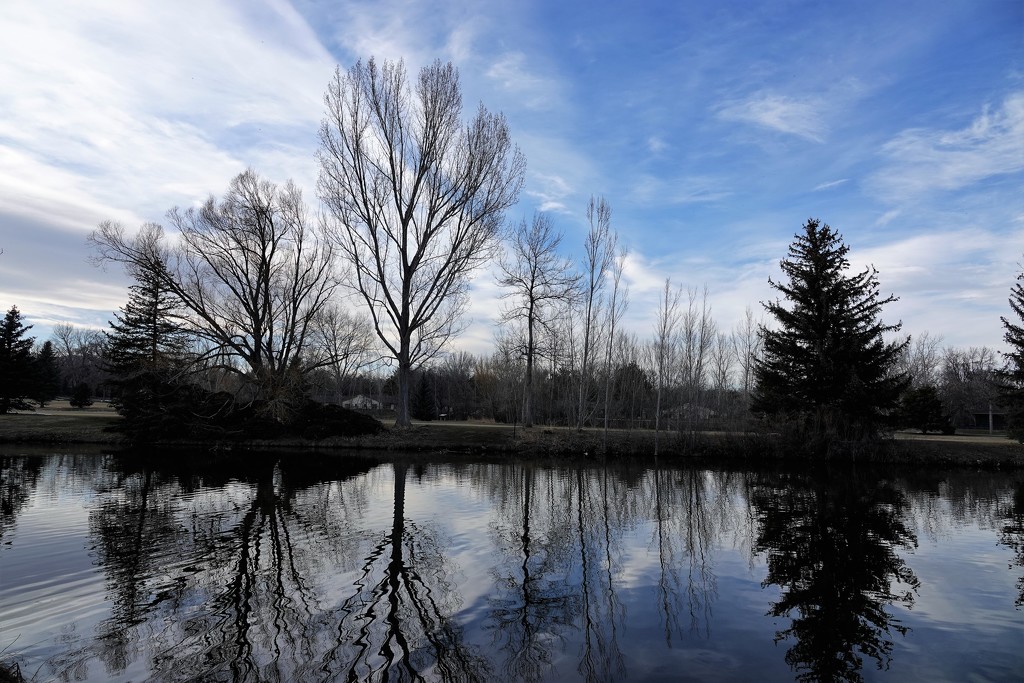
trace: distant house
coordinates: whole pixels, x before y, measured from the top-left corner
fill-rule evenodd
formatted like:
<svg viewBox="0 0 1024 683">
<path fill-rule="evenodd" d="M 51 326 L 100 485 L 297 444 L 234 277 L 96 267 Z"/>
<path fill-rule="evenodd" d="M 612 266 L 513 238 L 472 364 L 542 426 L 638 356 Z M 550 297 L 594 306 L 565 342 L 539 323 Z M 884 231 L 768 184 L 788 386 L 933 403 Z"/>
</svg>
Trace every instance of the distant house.
<svg viewBox="0 0 1024 683">
<path fill-rule="evenodd" d="M 969 410 L 969 414 L 971 424 L 965 425 L 977 429 L 990 429 L 1000 431 L 1006 429 L 1007 417 L 1007 412 L 1005 408 L 998 406 L 993 405 L 989 406 L 976 406 Z"/>
<path fill-rule="evenodd" d="M 342 407 L 353 410 L 380 410 L 382 406 L 381 402 L 370 397 L 361 394 L 342 402 Z"/>
</svg>

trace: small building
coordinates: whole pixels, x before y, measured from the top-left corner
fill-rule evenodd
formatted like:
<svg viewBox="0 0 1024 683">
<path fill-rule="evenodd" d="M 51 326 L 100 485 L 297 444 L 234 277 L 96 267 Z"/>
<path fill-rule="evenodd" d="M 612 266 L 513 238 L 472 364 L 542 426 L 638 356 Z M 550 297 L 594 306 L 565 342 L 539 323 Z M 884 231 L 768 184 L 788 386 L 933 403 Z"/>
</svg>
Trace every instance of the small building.
<svg viewBox="0 0 1024 683">
<path fill-rule="evenodd" d="M 380 410 L 382 406 L 381 402 L 370 397 L 361 394 L 342 402 L 342 407 L 352 410 Z"/>
<path fill-rule="evenodd" d="M 969 413 L 971 424 L 969 426 L 975 429 L 990 429 L 994 431 L 1001 431 L 1006 429 L 1007 423 L 1007 412 L 1005 408 L 995 405 L 989 405 L 987 406 L 975 406 L 970 409 Z"/>
</svg>

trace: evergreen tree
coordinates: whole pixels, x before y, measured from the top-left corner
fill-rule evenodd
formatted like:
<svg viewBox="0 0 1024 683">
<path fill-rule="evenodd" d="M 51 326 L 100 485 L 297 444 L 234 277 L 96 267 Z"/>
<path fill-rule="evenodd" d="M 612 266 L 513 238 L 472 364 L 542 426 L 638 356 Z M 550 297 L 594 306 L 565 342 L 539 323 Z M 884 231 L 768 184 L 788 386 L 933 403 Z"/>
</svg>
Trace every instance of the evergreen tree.
<svg viewBox="0 0 1024 683">
<path fill-rule="evenodd" d="M 35 372 L 35 386 L 31 397 L 42 407 L 56 397 L 60 382 L 59 370 L 52 342 L 48 340 L 43 345 L 34 360 Z"/>
<path fill-rule="evenodd" d="M 909 339 L 886 343 L 882 335 L 900 330 L 902 324 L 886 325 L 878 319 L 883 306 L 898 299 L 894 296 L 880 298 L 877 272 L 872 266 L 855 275 L 849 275 L 848 247 L 836 231 L 815 219 L 809 219 L 788 249 L 788 257 L 780 262 L 788 283 L 769 281 L 770 286 L 783 294 L 788 305 L 778 300 L 763 305 L 779 325 L 777 329 L 760 328 L 764 344 L 764 357 L 756 361 L 755 374 L 757 382 L 752 411 L 794 419 L 797 426 L 819 437 L 860 438 L 875 436 L 893 409 L 908 381 L 895 368 Z"/>
<path fill-rule="evenodd" d="M 135 273 L 136 283 L 130 287 L 130 299 L 110 323 L 105 354 L 106 367 L 113 377 L 111 384 L 114 391 L 112 403 L 116 410 L 126 418 L 125 430 L 136 435 L 154 435 L 173 429 L 172 407 L 189 392 L 183 391 L 178 376 L 182 368 L 182 358 L 189 344 L 189 335 L 176 324 L 174 316 L 181 302 L 165 286 L 166 274 L 162 263 L 157 262 Z"/>
<path fill-rule="evenodd" d="M 901 427 L 918 429 L 923 433 L 934 431 L 952 434 L 955 430 L 951 420 L 945 412 L 936 387 L 931 385 L 926 385 L 915 388 L 911 388 L 905 391 L 900 399 L 899 420 Z"/>
<path fill-rule="evenodd" d="M 12 306 L 6 314 L 0 329 L 0 415 L 15 410 L 32 410 L 32 405 L 26 400 L 34 393 L 35 379 L 33 361 L 31 351 L 35 338 L 25 336 L 32 326 L 24 326 L 21 315 L 16 306 Z"/>
<path fill-rule="evenodd" d="M 73 389 L 69 402 L 72 407 L 79 408 L 85 408 L 90 406 L 94 403 L 91 398 L 92 392 L 91 387 L 85 382 L 79 382 Z"/>
<path fill-rule="evenodd" d="M 1009 303 L 1011 309 L 1021 324 L 1015 324 L 1003 315 L 1001 319 L 1005 331 L 1004 338 L 1011 350 L 1005 354 L 1006 366 L 1001 373 L 1000 393 L 1002 401 L 1008 412 L 1008 431 L 1011 437 L 1024 443 L 1024 284 L 1024 272 L 1021 272 L 1011 292 Z"/>
</svg>

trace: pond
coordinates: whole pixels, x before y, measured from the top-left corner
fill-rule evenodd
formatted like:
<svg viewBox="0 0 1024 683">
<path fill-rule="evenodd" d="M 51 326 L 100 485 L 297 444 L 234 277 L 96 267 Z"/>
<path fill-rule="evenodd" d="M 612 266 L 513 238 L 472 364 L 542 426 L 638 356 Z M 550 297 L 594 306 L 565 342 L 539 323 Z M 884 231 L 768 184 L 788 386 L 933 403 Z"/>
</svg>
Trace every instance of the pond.
<svg viewBox="0 0 1024 683">
<path fill-rule="evenodd" d="M 0 651 L 35 681 L 336 681 L 347 680 L 662 681 L 991 681 L 1022 680 L 1024 658 L 1024 472 L 802 468 L 769 470 L 697 469 L 656 463 L 436 462 L 291 453 L 241 456 L 211 464 L 185 454 L 146 460 L 100 455 L 3 455 L 0 537 Z"/>
</svg>

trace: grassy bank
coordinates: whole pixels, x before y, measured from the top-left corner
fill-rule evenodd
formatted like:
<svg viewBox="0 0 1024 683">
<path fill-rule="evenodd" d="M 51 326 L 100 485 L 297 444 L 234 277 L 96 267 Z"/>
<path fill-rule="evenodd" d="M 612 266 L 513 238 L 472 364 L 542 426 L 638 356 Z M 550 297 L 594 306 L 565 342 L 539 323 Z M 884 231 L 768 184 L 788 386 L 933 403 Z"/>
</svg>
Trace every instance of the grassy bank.
<svg viewBox="0 0 1024 683">
<path fill-rule="evenodd" d="M 582 458 L 651 456 L 655 451 L 655 434 L 648 430 L 604 430 L 539 427 L 525 430 L 520 426 L 471 422 L 418 423 L 408 430 L 389 429 L 381 435 L 346 438 L 333 437 L 317 441 L 298 439 L 253 440 L 215 443 L 180 440 L 166 446 L 201 446 L 232 450 L 252 448 L 339 450 L 407 451 L 434 456 L 498 456 L 505 455 Z M 907 464 L 925 464 L 1006 467 L 1024 467 L 1024 447 L 1001 436 L 978 435 L 958 436 L 898 434 L 897 438 L 867 452 L 857 448 L 836 457 Z M 76 410 L 60 402 L 35 413 L 0 415 L 0 443 L 46 444 L 51 445 L 96 444 L 117 447 L 125 445 L 121 436 L 107 429 L 122 419 L 105 405 Z M 783 445 L 769 436 L 707 432 L 691 434 L 661 433 L 657 452 L 666 459 L 722 461 L 771 461 L 791 458 Z"/>
</svg>

